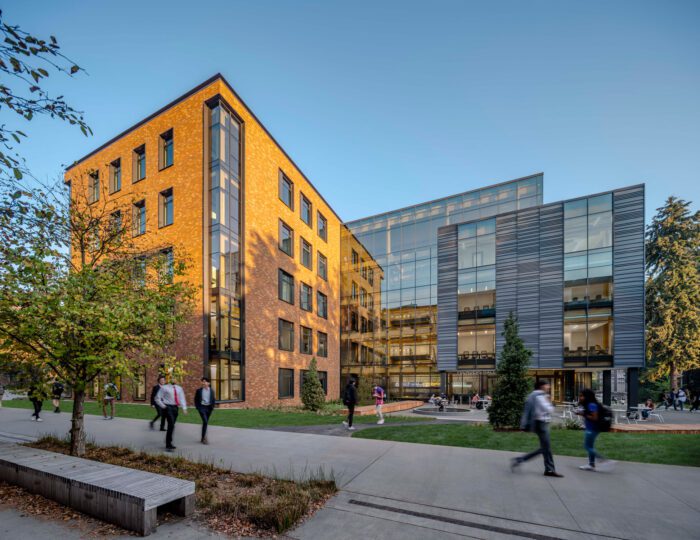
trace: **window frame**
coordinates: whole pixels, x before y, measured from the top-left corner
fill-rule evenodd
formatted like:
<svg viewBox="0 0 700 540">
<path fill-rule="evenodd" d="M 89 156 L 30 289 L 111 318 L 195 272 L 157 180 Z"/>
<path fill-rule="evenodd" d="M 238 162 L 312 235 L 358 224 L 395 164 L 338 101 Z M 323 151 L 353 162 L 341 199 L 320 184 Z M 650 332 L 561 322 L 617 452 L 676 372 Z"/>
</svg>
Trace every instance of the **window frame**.
<svg viewBox="0 0 700 540">
<path fill-rule="evenodd" d="M 316 356 L 323 358 L 328 358 L 328 333 L 317 330 L 316 335 L 317 333 L 317 339 Z M 325 337 L 324 341 L 325 345 L 325 351 L 322 353 L 320 346 L 321 342 L 321 336 Z"/>
<path fill-rule="evenodd" d="M 321 212 L 317 210 L 317 234 L 323 241 L 327 242 L 328 232 L 328 221 L 325 217 Z M 324 225 L 323 230 L 323 234 L 321 234 L 321 223 L 325 224 Z"/>
<path fill-rule="evenodd" d="M 278 197 L 289 209 L 294 210 L 294 182 L 279 168 L 278 183 Z M 289 205 L 282 197 L 282 186 L 283 182 L 288 183 L 290 188 Z"/>
<path fill-rule="evenodd" d="M 295 294 L 295 280 L 293 275 L 280 268 L 278 270 L 278 298 L 282 301 L 287 303 L 291 305 L 295 304 L 294 298 Z M 284 298 L 282 293 L 283 287 L 283 277 L 291 278 L 291 301 Z"/>
<path fill-rule="evenodd" d="M 313 288 L 308 284 L 301 281 L 299 290 L 300 292 L 300 308 L 301 310 L 313 313 Z M 304 307 L 305 304 L 303 298 L 304 298 L 303 294 L 305 287 L 309 292 L 308 298 L 309 300 L 308 304 L 308 308 Z"/>
<path fill-rule="evenodd" d="M 300 324 L 300 328 L 299 339 L 300 339 L 299 346 L 299 350 L 300 354 L 311 355 L 313 354 L 314 346 L 313 332 L 312 328 Z M 305 350 L 303 347 L 305 333 L 307 334 L 308 340 L 308 350 Z"/>
<path fill-rule="evenodd" d="M 295 397 L 294 386 L 294 368 L 284 368 L 280 367 L 278 370 L 278 399 L 292 399 Z M 282 393 L 282 377 L 283 373 L 292 376 L 288 379 L 290 383 L 287 389 L 290 393 Z"/>
<path fill-rule="evenodd" d="M 279 219 L 278 234 L 278 247 L 280 251 L 281 251 L 293 259 L 294 257 L 294 229 L 281 219 Z M 290 240 L 289 244 L 291 253 L 282 248 L 282 242 L 281 233 L 283 227 L 290 231 Z"/>
<path fill-rule="evenodd" d="M 138 146 L 132 150 L 132 184 L 142 181 L 146 178 L 147 163 L 146 158 L 146 143 Z M 139 177 L 139 170 L 140 156 L 143 156 L 143 176 Z"/>
<path fill-rule="evenodd" d="M 163 228 L 172 225 L 174 221 L 174 191 L 172 187 L 171 187 L 164 190 L 159 193 L 158 216 L 158 227 Z M 166 202 L 168 196 L 170 197 L 171 217 L 170 223 L 166 222 L 167 213 L 166 210 Z"/>
<path fill-rule="evenodd" d="M 323 279 L 323 280 L 328 281 L 328 261 L 326 256 L 321 252 L 317 250 L 317 275 Z M 321 272 L 321 261 L 323 261 L 324 273 Z"/>
<path fill-rule="evenodd" d="M 88 204 L 94 204 L 100 200 L 101 180 L 98 168 L 88 173 Z"/>
<path fill-rule="evenodd" d="M 328 375 L 327 377 L 328 372 L 324 370 L 317 370 L 318 378 L 320 382 L 326 396 L 328 395 L 327 383 L 328 381 Z M 309 370 L 300 370 L 300 386 L 299 384 L 300 391 L 300 395 L 303 387 L 304 379 Z"/>
<path fill-rule="evenodd" d="M 145 198 L 132 203 L 132 237 L 137 237 L 146 234 L 147 228 L 146 200 Z M 143 211 L 143 231 L 140 230 L 140 226 L 141 220 L 136 219 L 140 213 L 141 208 Z M 138 229 L 136 228 L 138 223 Z"/>
<path fill-rule="evenodd" d="M 300 220 L 313 229 L 313 204 L 311 200 L 307 197 L 300 191 Z M 309 220 L 308 222 L 304 219 L 303 214 L 304 206 L 304 202 L 308 203 L 308 214 Z"/>
<path fill-rule="evenodd" d="M 317 290 L 316 301 L 316 312 L 319 317 L 326 319 L 328 319 L 328 296 L 321 292 Z M 321 313 L 320 309 L 323 304 L 325 310 Z M 322 303 L 320 300 L 322 297 L 324 300 Z"/>
<path fill-rule="evenodd" d="M 148 370 L 146 365 L 141 365 L 137 371 L 136 377 L 132 381 L 133 385 L 132 392 L 132 399 L 135 401 L 146 401 L 148 397 L 148 393 L 147 374 Z M 144 389 L 143 396 L 137 395 L 138 381 L 137 377 L 141 374 L 143 377 L 143 387 Z"/>
<path fill-rule="evenodd" d="M 313 270 L 313 245 L 309 242 L 302 236 L 300 236 L 300 263 L 309 270 Z M 308 245 L 308 256 L 309 260 L 307 265 L 304 261 L 306 252 L 304 248 Z"/>
<path fill-rule="evenodd" d="M 109 163 L 109 194 L 118 193 L 122 188 L 122 175 L 121 158 L 117 158 Z M 115 187 L 115 172 L 118 172 L 118 187 Z"/>
<path fill-rule="evenodd" d="M 171 128 L 160 134 L 159 139 L 159 172 L 174 165 L 174 132 L 173 128 Z M 168 143 L 170 143 L 171 152 L 170 153 L 170 163 L 167 163 L 167 159 L 168 153 L 167 154 Z"/>
<path fill-rule="evenodd" d="M 285 319 L 279 318 L 278 321 L 278 350 L 289 352 L 294 352 L 294 342 L 295 336 L 294 323 Z M 291 337 L 290 341 L 291 347 L 292 348 L 288 349 L 282 347 L 282 329 L 284 323 L 291 325 Z"/>
</svg>

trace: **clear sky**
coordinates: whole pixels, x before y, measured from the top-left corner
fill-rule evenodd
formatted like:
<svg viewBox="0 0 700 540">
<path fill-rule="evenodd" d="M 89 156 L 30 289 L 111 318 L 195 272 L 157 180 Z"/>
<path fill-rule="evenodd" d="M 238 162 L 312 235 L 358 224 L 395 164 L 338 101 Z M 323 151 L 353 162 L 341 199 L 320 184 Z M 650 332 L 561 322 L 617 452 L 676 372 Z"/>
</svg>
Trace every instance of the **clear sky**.
<svg viewBox="0 0 700 540">
<path fill-rule="evenodd" d="M 4 20 L 40 35 L 56 34 L 65 52 L 90 73 L 71 80 L 52 74 L 52 87 L 85 113 L 95 135 L 87 140 L 76 129 L 43 120 L 33 121 L 22 149 L 34 174 L 42 179 L 60 174 L 62 164 L 68 164 L 217 72 L 224 75 L 345 221 L 541 171 L 545 173 L 545 203 L 642 182 L 647 183 L 647 218 L 671 193 L 700 204 L 700 1 L 591 0 L 433 1 L 181 1 L 11 1 L 2 4 Z"/>
</svg>

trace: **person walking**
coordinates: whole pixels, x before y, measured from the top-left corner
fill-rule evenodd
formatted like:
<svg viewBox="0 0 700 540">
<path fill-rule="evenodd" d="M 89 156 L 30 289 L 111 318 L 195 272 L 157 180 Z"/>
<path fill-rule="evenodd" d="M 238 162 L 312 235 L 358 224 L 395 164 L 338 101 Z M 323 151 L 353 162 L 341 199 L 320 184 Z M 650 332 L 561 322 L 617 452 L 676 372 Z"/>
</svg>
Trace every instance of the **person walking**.
<svg viewBox="0 0 700 540">
<path fill-rule="evenodd" d="M 115 402 L 119 392 L 118 388 L 114 382 L 110 381 L 104 385 L 103 390 L 103 404 L 102 402 L 103 418 L 105 420 L 110 420 L 114 419 L 115 411 Z M 107 408 L 108 404 L 110 408 L 110 417 L 107 416 Z"/>
<path fill-rule="evenodd" d="M 185 394 L 181 386 L 172 381 L 162 386 L 155 397 L 156 404 L 163 409 L 165 409 L 167 423 L 166 438 L 166 451 L 173 451 L 177 448 L 172 444 L 175 426 L 177 419 L 180 407 L 182 408 L 183 414 L 187 415 L 187 408 Z"/>
<path fill-rule="evenodd" d="M 378 385 L 373 388 L 373 394 L 372 394 L 375 399 L 375 408 L 376 414 L 378 418 L 377 424 L 381 425 L 384 423 L 384 419 L 382 409 L 384 402 L 385 396 L 385 392 L 381 386 Z"/>
<path fill-rule="evenodd" d="M 2 407 L 2 402 L 4 395 L 5 391 L 5 387 L 0 380 L 0 407 Z"/>
<path fill-rule="evenodd" d="M 680 411 L 683 412 L 684 410 L 684 406 L 687 399 L 687 395 L 684 389 L 682 387 L 678 389 L 677 397 L 677 401 L 680 408 Z M 675 407 L 674 405 L 674 409 L 675 411 Z"/>
<path fill-rule="evenodd" d="M 34 411 L 31 417 L 38 422 L 44 422 L 40 417 L 40 413 L 43 406 L 43 402 L 46 393 L 42 383 L 40 382 L 32 382 L 29 387 L 28 392 L 28 397 L 33 405 Z"/>
<path fill-rule="evenodd" d="M 166 382 L 165 376 L 161 374 L 158 378 L 157 384 L 152 387 L 150 399 L 151 406 L 155 409 L 156 415 L 154 419 L 148 423 L 151 430 L 153 430 L 155 422 L 160 418 L 160 431 L 166 431 L 165 427 L 166 417 L 165 410 L 160 407 L 156 402 L 155 399 L 160 389 Z"/>
<path fill-rule="evenodd" d="M 696 390 L 693 394 L 693 398 L 691 403 L 691 407 L 689 411 L 689 412 L 693 412 L 699 410 L 700 410 L 700 393 Z"/>
<path fill-rule="evenodd" d="M 601 405 L 597 400 L 594 392 L 590 389 L 584 389 L 579 396 L 580 411 L 576 413 L 584 418 L 585 431 L 584 434 L 584 448 L 588 454 L 589 464 L 578 467 L 582 470 L 591 471 L 596 471 L 596 458 L 609 470 L 614 466 L 615 462 L 607 459 L 600 455 L 595 449 L 595 443 L 596 439 L 600 433 L 599 422 L 599 418 L 603 410 Z"/>
<path fill-rule="evenodd" d="M 62 383 L 58 379 L 54 379 L 52 386 L 52 402 L 54 409 L 54 413 L 60 413 L 60 401 L 62 394 L 64 391 L 64 387 Z"/>
<path fill-rule="evenodd" d="M 542 379 L 535 384 L 535 389 L 527 398 L 521 421 L 521 430 L 526 431 L 533 431 L 538 435 L 540 446 L 536 451 L 511 459 L 511 471 L 515 471 L 521 464 L 541 454 L 543 457 L 545 469 L 544 476 L 561 478 L 564 476 L 556 472 L 553 456 L 551 451 L 550 430 L 551 415 L 554 409 L 549 396 L 550 384 Z"/>
<path fill-rule="evenodd" d="M 196 408 L 202 420 L 201 441 L 202 444 L 208 444 L 207 431 L 209 419 L 214 409 L 216 402 L 215 393 L 213 389 L 210 385 L 210 380 L 204 376 L 201 380 L 202 386 L 196 390 L 194 400 Z"/>
<path fill-rule="evenodd" d="M 358 400 L 356 384 L 355 378 L 350 377 L 344 390 L 343 397 L 343 404 L 347 407 L 348 411 L 347 419 L 343 421 L 343 425 L 345 425 L 348 430 L 354 430 L 353 423 L 354 410 Z"/>
<path fill-rule="evenodd" d="M 669 396 L 669 405 L 673 406 L 674 410 L 677 410 L 678 400 L 678 390 L 674 387 L 670 393 Z"/>
</svg>

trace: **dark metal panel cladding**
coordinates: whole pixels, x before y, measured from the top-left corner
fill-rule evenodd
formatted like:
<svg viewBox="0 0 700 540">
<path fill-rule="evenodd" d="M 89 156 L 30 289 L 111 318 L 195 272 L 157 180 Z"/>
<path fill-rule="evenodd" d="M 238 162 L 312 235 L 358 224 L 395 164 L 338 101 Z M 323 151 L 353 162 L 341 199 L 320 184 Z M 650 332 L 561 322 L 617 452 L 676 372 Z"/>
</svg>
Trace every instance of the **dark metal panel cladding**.
<svg viewBox="0 0 700 540">
<path fill-rule="evenodd" d="M 499 357 L 504 343 L 503 333 L 504 323 L 510 312 L 516 313 L 517 309 L 517 248 L 516 225 L 516 214 L 512 213 L 496 217 L 496 353 Z"/>
<path fill-rule="evenodd" d="M 438 283 L 437 287 L 438 293 L 438 336 L 437 367 L 438 371 L 455 371 L 457 367 L 457 341 L 458 296 L 457 291 L 458 287 L 457 270 L 458 263 L 457 226 L 449 226 L 438 229 Z"/>
<path fill-rule="evenodd" d="M 643 367 L 645 363 L 645 342 L 644 338 L 645 324 L 644 305 L 645 301 L 644 280 L 645 263 L 644 254 L 644 185 L 613 191 L 613 269 L 614 289 L 613 294 L 614 308 L 614 351 L 615 366 L 626 367 Z"/>
<path fill-rule="evenodd" d="M 539 368 L 562 368 L 563 340 L 563 204 L 557 204 L 545 207 L 540 210 L 540 263 L 539 286 L 539 308 L 540 312 L 539 329 Z"/>
<path fill-rule="evenodd" d="M 526 347 L 532 351 L 531 365 L 537 368 L 539 364 L 539 352 L 540 308 L 539 304 L 540 244 L 539 218 L 540 212 L 539 208 L 521 210 L 517 215 L 517 228 L 516 232 L 517 242 L 517 312 L 520 335 Z"/>
</svg>

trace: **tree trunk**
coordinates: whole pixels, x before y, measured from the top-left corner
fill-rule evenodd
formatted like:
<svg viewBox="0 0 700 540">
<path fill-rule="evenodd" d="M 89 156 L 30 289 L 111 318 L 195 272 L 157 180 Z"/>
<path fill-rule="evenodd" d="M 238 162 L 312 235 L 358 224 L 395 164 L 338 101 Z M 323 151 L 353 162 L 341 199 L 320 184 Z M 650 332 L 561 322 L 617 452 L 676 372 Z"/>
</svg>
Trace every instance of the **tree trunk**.
<svg viewBox="0 0 700 540">
<path fill-rule="evenodd" d="M 83 456 L 85 452 L 85 443 L 86 437 L 84 429 L 84 412 L 85 390 L 74 390 L 73 410 L 72 414 L 70 434 L 70 454 L 74 456 Z"/>
<path fill-rule="evenodd" d="M 669 365 L 669 378 L 670 390 L 673 390 L 677 385 L 677 371 L 675 362 L 671 362 Z"/>
</svg>

